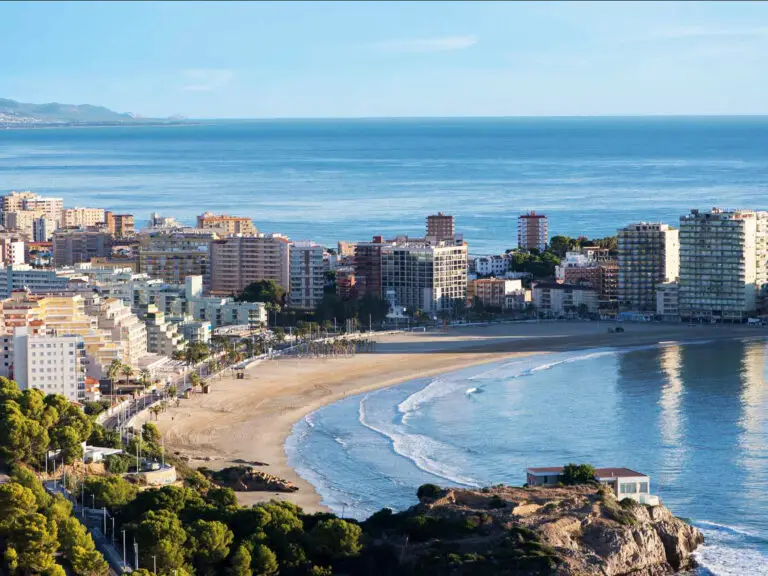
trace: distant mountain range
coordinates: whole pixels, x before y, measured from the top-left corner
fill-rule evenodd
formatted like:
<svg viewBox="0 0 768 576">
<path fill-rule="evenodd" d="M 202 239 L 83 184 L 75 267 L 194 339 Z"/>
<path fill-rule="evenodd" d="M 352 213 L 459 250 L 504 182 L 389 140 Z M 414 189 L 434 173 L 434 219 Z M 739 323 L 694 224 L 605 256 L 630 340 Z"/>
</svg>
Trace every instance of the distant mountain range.
<svg viewBox="0 0 768 576">
<path fill-rule="evenodd" d="M 76 105 L 55 103 L 39 104 L 24 103 L 9 99 L 0 98 L 0 127 L 75 125 L 92 125 L 141 124 L 174 123 L 183 121 L 183 117 L 174 117 L 167 119 L 144 118 L 130 113 L 118 113 L 105 107 L 86 104 Z"/>
</svg>

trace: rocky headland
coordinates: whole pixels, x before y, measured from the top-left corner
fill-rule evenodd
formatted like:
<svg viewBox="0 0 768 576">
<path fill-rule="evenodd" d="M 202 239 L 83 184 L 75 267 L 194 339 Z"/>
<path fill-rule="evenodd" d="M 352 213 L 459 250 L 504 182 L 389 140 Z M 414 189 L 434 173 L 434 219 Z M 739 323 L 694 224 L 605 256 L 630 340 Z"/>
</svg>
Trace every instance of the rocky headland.
<svg viewBox="0 0 768 576">
<path fill-rule="evenodd" d="M 442 489 L 429 485 L 420 489 L 420 503 L 405 512 L 395 514 L 385 509 L 363 523 L 366 533 L 373 537 L 372 545 L 390 548 L 400 560 L 401 569 L 406 573 L 465 575 L 474 574 L 579 576 L 658 576 L 672 574 L 693 568 L 692 552 L 704 541 L 701 531 L 675 516 L 662 505 L 651 507 L 628 500 L 618 502 L 610 490 L 592 485 L 545 488 L 494 487 L 480 490 Z"/>
</svg>

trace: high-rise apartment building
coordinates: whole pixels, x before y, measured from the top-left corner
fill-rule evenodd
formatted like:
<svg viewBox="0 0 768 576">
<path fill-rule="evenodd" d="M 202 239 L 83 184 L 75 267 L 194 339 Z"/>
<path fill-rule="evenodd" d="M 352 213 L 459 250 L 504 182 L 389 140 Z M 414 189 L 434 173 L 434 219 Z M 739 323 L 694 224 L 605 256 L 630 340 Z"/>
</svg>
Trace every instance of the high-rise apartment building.
<svg viewBox="0 0 768 576">
<path fill-rule="evenodd" d="M 422 310 L 432 314 L 443 311 L 451 311 L 465 305 L 467 290 L 467 269 L 468 247 L 462 240 L 454 239 L 434 243 L 424 240 L 396 240 L 382 245 L 380 249 L 381 257 L 381 294 L 392 295 L 396 306 L 406 308 L 413 311 Z"/>
<path fill-rule="evenodd" d="M 30 240 L 33 240 L 34 236 L 35 221 L 45 217 L 45 212 L 41 210 L 16 210 L 4 213 L 4 222 L 7 230 L 18 232 Z"/>
<path fill-rule="evenodd" d="M 91 258 L 106 257 L 112 255 L 113 239 L 109 233 L 103 231 L 90 229 L 59 229 L 52 236 L 53 248 L 53 263 L 55 267 L 68 266 L 83 262 L 89 262 Z"/>
<path fill-rule="evenodd" d="M 5 266 L 19 265 L 25 263 L 25 244 L 21 237 L 9 234 L 0 237 L 0 261 Z"/>
<path fill-rule="evenodd" d="M 233 237 L 215 241 L 211 246 L 211 293 L 223 295 L 236 295 L 251 283 L 266 280 L 273 280 L 288 292 L 290 288 L 290 240 L 285 236 L 278 234 L 258 234 L 253 236 Z"/>
<path fill-rule="evenodd" d="M 34 334 L 27 327 L 17 329 L 15 334 L 2 336 L 4 362 L 0 369 L 0 374 L 15 380 L 21 390 L 32 389 L 39 389 L 45 394 L 60 394 L 73 402 L 82 402 L 85 397 L 86 360 L 83 339 L 76 335 L 65 335 L 59 336 Z"/>
<path fill-rule="evenodd" d="M 725 210 L 714 208 L 705 212 L 695 210 L 680 219 L 680 265 L 678 299 L 680 316 L 685 319 L 740 320 L 758 311 L 767 276 L 766 247 L 768 213 L 748 210 Z"/>
<path fill-rule="evenodd" d="M 536 249 L 540 251 L 545 250 L 549 240 L 548 224 L 548 220 L 546 216 L 532 211 L 518 217 L 518 247 L 522 249 Z"/>
<path fill-rule="evenodd" d="M 368 293 L 380 298 L 384 296 L 382 292 L 382 248 L 385 244 L 384 240 L 382 236 L 374 236 L 371 242 L 359 242 L 355 244 L 354 267 L 354 273 L 356 285 L 356 292 L 360 297 Z"/>
<path fill-rule="evenodd" d="M 628 225 L 618 231 L 618 275 L 619 305 L 622 309 L 636 311 L 654 311 L 656 307 L 656 285 L 675 281 L 679 275 L 680 265 L 680 254 L 679 231 L 665 224 L 642 222 Z"/>
<path fill-rule="evenodd" d="M 197 227 L 203 229 L 213 229 L 222 232 L 227 235 L 256 235 L 258 232 L 252 220 L 246 217 L 239 217 L 221 214 L 216 214 L 209 212 L 205 212 L 204 214 L 197 216 Z"/>
<path fill-rule="evenodd" d="M 290 296 L 289 300 L 291 307 L 305 309 L 313 309 L 319 304 L 323 297 L 325 282 L 325 275 L 323 257 L 324 249 L 322 245 L 309 241 L 301 241 L 292 243 L 290 254 Z"/>
<path fill-rule="evenodd" d="M 124 238 L 132 236 L 135 234 L 135 225 L 134 216 L 131 214 L 116 214 L 110 211 L 105 211 L 104 216 L 107 230 L 116 238 Z"/>
<path fill-rule="evenodd" d="M 33 242 L 46 242 L 51 241 L 53 234 L 58 227 L 57 222 L 45 217 L 41 217 L 33 220 L 32 235 Z"/>
<path fill-rule="evenodd" d="M 446 215 L 439 211 L 436 215 L 428 215 L 426 221 L 426 236 L 429 238 L 433 238 L 438 241 L 451 239 L 455 236 L 454 225 L 454 217 L 450 215 Z"/>
<path fill-rule="evenodd" d="M 141 236 L 139 251 L 139 271 L 145 273 L 154 278 L 158 278 L 170 284 L 183 284 L 187 276 L 199 275 L 203 277 L 204 286 L 210 287 L 210 245 L 218 238 L 212 231 L 194 230 L 175 230 L 166 232 L 155 232 Z"/>
<path fill-rule="evenodd" d="M 73 208 L 66 208 L 62 210 L 62 219 L 60 224 L 62 228 L 71 227 L 94 227 L 100 224 L 106 223 L 105 214 L 105 210 L 100 208 L 94 208 L 77 207 Z"/>
</svg>

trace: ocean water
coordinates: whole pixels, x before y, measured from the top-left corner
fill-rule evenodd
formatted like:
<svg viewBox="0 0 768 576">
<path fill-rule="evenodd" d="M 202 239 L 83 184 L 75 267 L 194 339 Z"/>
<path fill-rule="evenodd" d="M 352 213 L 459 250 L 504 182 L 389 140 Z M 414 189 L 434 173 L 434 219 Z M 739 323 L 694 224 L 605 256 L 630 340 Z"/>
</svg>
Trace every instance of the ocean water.
<svg viewBox="0 0 768 576">
<path fill-rule="evenodd" d="M 275 121 L 215 122 L 187 126 L 0 130 L 0 192 L 23 188 L 64 197 L 67 205 L 103 206 L 136 214 L 138 222 L 145 222 L 152 210 L 174 216 L 189 224 L 205 209 L 251 216 L 263 232 L 283 232 L 296 239 L 313 239 L 333 246 L 337 240 L 364 240 L 375 234 L 422 234 L 425 216 L 438 210 L 454 214 L 473 254 L 490 253 L 516 246 L 516 216 L 531 208 L 550 215 L 553 233 L 598 236 L 614 234 L 616 228 L 640 219 L 675 222 L 690 209 L 714 206 L 768 208 L 768 117 L 694 118 L 547 118 Z"/>
<path fill-rule="evenodd" d="M 768 574 L 768 395 L 766 388 L 768 346 L 763 338 L 557 353 L 481 366 L 344 399 L 310 414 L 296 425 L 285 446 L 290 464 L 317 488 L 327 506 L 342 514 L 360 519 L 385 506 L 401 510 L 416 503 L 416 488 L 423 483 L 463 486 L 525 483 L 525 467 L 560 465 L 569 462 L 590 462 L 598 466 L 626 466 L 651 476 L 651 490 L 677 515 L 689 519 L 705 533 L 706 545 L 696 554 L 702 566 L 700 573 L 735 576 Z"/>
</svg>

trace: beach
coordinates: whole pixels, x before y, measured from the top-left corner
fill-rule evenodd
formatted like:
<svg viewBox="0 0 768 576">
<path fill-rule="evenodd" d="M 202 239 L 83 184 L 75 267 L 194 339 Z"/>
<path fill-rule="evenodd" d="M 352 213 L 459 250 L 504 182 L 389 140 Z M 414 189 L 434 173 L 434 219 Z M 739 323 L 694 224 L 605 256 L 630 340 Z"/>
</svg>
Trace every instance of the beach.
<svg viewBox="0 0 768 576">
<path fill-rule="evenodd" d="M 284 446 L 294 424 L 314 410 L 351 395 L 481 364 L 518 356 L 594 348 L 645 346 L 662 342 L 757 337 L 765 335 L 763 330 L 741 326 L 690 326 L 683 324 L 628 324 L 624 333 L 608 333 L 613 323 L 591 322 L 543 322 L 457 328 L 444 331 L 400 333 L 376 336 L 376 352 L 341 358 L 326 359 L 295 358 L 266 361 L 249 369 L 244 380 L 236 380 L 233 375 L 214 379 L 210 394 L 196 394 L 161 415 L 156 423 L 164 436 L 167 450 L 195 458 L 189 464 L 215 469 L 236 464 L 238 460 L 267 463 L 261 470 L 293 482 L 300 489 L 295 493 L 237 492 L 238 499 L 245 505 L 277 497 L 291 501 L 310 511 L 324 510 L 317 492 L 288 465 Z"/>
</svg>

